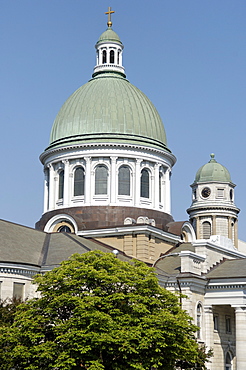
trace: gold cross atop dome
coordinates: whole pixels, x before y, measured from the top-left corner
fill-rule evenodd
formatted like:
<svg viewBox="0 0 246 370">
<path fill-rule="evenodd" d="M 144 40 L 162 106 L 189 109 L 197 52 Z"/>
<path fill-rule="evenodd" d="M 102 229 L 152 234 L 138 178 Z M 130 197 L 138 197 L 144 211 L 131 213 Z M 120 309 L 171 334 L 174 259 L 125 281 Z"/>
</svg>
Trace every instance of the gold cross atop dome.
<svg viewBox="0 0 246 370">
<path fill-rule="evenodd" d="M 108 27 L 112 27 L 111 14 L 116 12 L 114 11 L 112 11 L 110 6 L 109 8 L 108 6 L 108 11 L 104 13 L 108 15 L 108 22 L 107 23 Z"/>
</svg>

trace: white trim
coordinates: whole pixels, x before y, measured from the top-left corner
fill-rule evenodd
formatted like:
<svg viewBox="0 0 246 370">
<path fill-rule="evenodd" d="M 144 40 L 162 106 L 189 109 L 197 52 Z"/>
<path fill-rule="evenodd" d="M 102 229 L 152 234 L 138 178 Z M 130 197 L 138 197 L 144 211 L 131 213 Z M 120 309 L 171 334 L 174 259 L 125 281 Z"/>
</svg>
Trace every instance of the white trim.
<svg viewBox="0 0 246 370">
<path fill-rule="evenodd" d="M 46 224 L 44 230 L 44 232 L 48 232 L 49 233 L 53 232 L 54 227 L 59 223 L 65 221 L 67 221 L 72 224 L 74 228 L 75 234 L 78 234 L 78 229 L 76 221 L 70 216 L 66 214 L 60 214 L 52 217 Z"/>
<path fill-rule="evenodd" d="M 155 237 L 161 238 L 161 239 L 169 242 L 176 243 L 181 242 L 181 237 L 166 232 L 156 228 L 150 225 L 135 225 L 130 227 L 128 226 L 112 228 L 102 229 L 87 230 L 83 230 L 78 232 L 77 235 L 85 237 L 90 237 L 92 238 L 110 236 L 116 236 L 130 234 L 137 234 L 146 232 L 150 233 Z"/>
</svg>

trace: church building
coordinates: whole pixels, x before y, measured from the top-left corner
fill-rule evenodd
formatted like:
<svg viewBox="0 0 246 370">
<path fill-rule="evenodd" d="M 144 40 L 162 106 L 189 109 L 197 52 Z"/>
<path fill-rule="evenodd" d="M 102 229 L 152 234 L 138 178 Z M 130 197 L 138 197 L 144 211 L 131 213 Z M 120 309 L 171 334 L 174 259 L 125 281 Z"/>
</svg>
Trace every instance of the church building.
<svg viewBox="0 0 246 370">
<path fill-rule="evenodd" d="M 124 260 L 136 258 L 156 268 L 160 285 L 178 294 L 182 293 L 187 297 L 182 299 L 182 304 L 199 328 L 196 334 L 197 341 L 212 349 L 214 354 L 207 368 L 211 370 L 246 370 L 246 243 L 238 240 L 238 218 L 239 210 L 234 201 L 235 186 L 227 169 L 217 161 L 213 153 L 197 172 L 191 185 L 192 202 L 187 211 L 189 220 L 175 222 L 171 213 L 171 174 L 176 158 L 167 144 L 165 129 L 161 118 L 155 107 L 145 94 L 127 80 L 123 62 L 123 45 L 118 35 L 112 28 L 111 15 L 113 11 L 109 7 L 107 29 L 101 35 L 96 43 L 96 62 L 91 79 L 72 94 L 61 107 L 52 126 L 49 144 L 40 157 L 44 170 L 44 211 L 34 229 L 0 220 L 0 256 L 0 290 L 2 299 L 14 296 L 29 298 L 36 296 L 35 287 L 30 283 L 36 273 L 43 273 L 59 265 L 61 261 L 67 259 L 73 254 L 99 249 L 106 252 L 112 252 Z"/>
</svg>

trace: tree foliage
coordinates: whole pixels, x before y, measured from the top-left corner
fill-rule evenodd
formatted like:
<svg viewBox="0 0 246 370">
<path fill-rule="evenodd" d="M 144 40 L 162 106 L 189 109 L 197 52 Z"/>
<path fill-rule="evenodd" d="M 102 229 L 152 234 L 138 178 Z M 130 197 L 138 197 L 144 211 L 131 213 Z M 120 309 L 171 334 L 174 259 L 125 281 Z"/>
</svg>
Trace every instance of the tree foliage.
<svg viewBox="0 0 246 370">
<path fill-rule="evenodd" d="M 62 263 L 60 267 L 34 279 L 40 293 L 40 298 L 33 299 L 20 305 L 13 324 L 9 327 L 2 326 L 0 334 L 1 354 L 0 362 L 5 361 L 6 369 L 46 370 L 51 369 L 63 370 L 78 369 L 96 370 L 155 369 L 173 369 L 177 359 L 195 363 L 198 357 L 199 350 L 193 334 L 196 329 L 191 323 L 191 319 L 180 307 L 177 297 L 168 291 L 160 287 L 153 269 L 138 261 L 130 263 L 121 261 L 112 254 L 98 251 L 79 255 L 73 255 L 69 260 Z"/>
</svg>

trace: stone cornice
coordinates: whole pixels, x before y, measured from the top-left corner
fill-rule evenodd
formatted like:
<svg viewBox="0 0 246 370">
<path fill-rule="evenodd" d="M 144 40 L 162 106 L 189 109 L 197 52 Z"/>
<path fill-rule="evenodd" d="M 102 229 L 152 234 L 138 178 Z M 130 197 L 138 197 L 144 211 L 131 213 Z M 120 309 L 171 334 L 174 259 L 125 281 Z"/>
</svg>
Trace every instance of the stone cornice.
<svg viewBox="0 0 246 370">
<path fill-rule="evenodd" d="M 199 240 L 192 242 L 192 245 L 196 247 L 204 247 L 215 250 L 219 251 L 237 258 L 246 258 L 246 255 L 243 253 L 239 252 L 236 248 L 234 249 L 229 249 L 225 247 L 219 245 L 215 243 L 210 242 L 206 239 L 199 239 Z"/>
<path fill-rule="evenodd" d="M 1 263 L 0 266 L 0 273 L 3 274 L 20 275 L 25 276 L 31 278 L 33 278 L 33 276 L 40 272 L 40 268 L 38 267 L 32 266 L 26 267 L 20 264 L 20 265 L 17 264 L 15 265 L 7 263 Z"/>
<path fill-rule="evenodd" d="M 233 283 L 235 284 L 230 283 L 226 283 L 220 284 L 222 283 L 214 284 L 210 285 L 210 284 L 207 285 L 206 290 L 221 290 L 225 289 L 236 290 L 240 289 L 241 290 L 245 290 L 246 288 L 246 282 L 244 283 Z"/>
<path fill-rule="evenodd" d="M 158 229 L 150 225 L 135 225 L 133 226 L 126 226 L 111 228 L 104 229 L 84 230 L 78 232 L 79 236 L 95 238 L 98 237 L 112 236 L 116 236 L 130 234 L 136 234 L 147 233 L 164 240 L 169 242 L 176 243 L 177 243 L 181 241 L 180 237 L 176 235 L 168 233 L 160 229 Z"/>
<path fill-rule="evenodd" d="M 206 213 L 213 211 L 221 211 L 219 210 L 231 211 L 233 210 L 234 212 L 239 213 L 240 211 L 241 210 L 234 205 L 226 204 L 217 204 L 212 205 L 206 204 L 208 205 L 203 204 L 205 205 L 199 205 L 191 206 L 191 207 L 187 209 L 187 213 L 189 214 L 193 212 L 204 211 L 206 211 Z"/>
<path fill-rule="evenodd" d="M 176 162 L 176 158 L 172 153 L 167 150 L 160 150 L 156 148 L 152 147 L 144 146 L 139 146 L 131 144 L 117 143 L 94 143 L 92 144 L 89 143 L 85 144 L 76 144 L 57 148 L 51 149 L 48 150 L 43 152 L 39 157 L 42 164 L 44 164 L 45 160 L 51 155 L 56 153 L 63 152 L 75 149 L 97 148 L 103 147 L 101 148 L 110 147 L 126 148 L 133 149 L 138 151 L 140 150 L 153 152 L 158 154 L 162 156 L 165 154 L 165 156 L 170 160 L 172 167 Z"/>
</svg>

